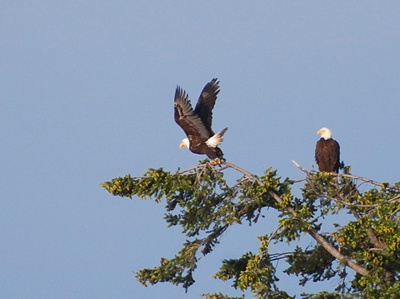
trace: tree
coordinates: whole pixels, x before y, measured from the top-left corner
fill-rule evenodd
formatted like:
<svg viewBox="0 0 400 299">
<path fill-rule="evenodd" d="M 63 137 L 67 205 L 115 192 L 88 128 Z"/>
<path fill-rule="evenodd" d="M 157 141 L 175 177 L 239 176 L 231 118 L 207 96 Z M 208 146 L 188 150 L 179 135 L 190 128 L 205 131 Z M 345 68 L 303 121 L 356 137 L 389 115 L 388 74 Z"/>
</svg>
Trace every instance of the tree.
<svg viewBox="0 0 400 299">
<path fill-rule="evenodd" d="M 149 169 L 142 177 L 119 177 L 100 185 L 112 194 L 123 197 L 151 198 L 158 202 L 165 201 L 166 205 L 165 219 L 170 226 L 181 226 L 187 239 L 182 248 L 172 259 L 162 258 L 159 266 L 136 271 L 136 279 L 144 285 L 169 282 L 187 289 L 195 282 L 194 273 L 200 256 L 210 254 L 219 243 L 222 234 L 234 224 L 250 224 L 258 222 L 268 209 L 275 209 L 279 214 L 275 230 L 258 237 L 260 244 L 258 252 L 248 252 L 237 258 L 224 260 L 214 277 L 224 281 L 231 280 L 235 289 L 249 290 L 258 298 L 292 298 L 288 290 L 280 290 L 276 283 L 280 274 L 276 269 L 276 261 L 282 259 L 288 263 L 285 274 L 298 276 L 300 285 L 332 279 L 337 285 L 334 291 L 314 294 L 302 294 L 303 298 L 400 298 L 400 230 L 399 223 L 400 201 L 400 183 L 392 185 L 349 174 L 350 167 L 344 167 L 344 174 L 307 171 L 294 162 L 305 173 L 305 178 L 299 181 L 279 178 L 276 170 L 268 169 L 259 177 L 227 161 L 220 168 L 202 160 L 199 165 L 187 170 L 173 173 L 161 169 Z M 344 223 L 333 223 L 334 231 L 324 232 L 324 224 L 335 215 L 348 213 L 352 217 Z M 285 242 L 296 245 L 292 252 L 274 253 L 269 250 L 271 243 Z M 300 246 L 299 242 L 307 234 L 316 241 L 312 246 Z M 211 299 L 233 298 L 220 293 L 201 295 Z M 239 177 L 229 184 L 225 176 L 230 171 Z M 301 196 L 295 196 L 292 187 L 301 184 Z"/>
</svg>

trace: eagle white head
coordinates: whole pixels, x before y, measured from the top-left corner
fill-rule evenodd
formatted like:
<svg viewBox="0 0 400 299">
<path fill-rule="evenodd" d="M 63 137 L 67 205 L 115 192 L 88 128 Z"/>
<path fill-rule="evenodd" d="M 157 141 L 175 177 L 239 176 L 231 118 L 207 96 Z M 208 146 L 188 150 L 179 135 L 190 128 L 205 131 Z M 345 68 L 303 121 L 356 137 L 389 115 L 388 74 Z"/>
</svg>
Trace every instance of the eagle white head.
<svg viewBox="0 0 400 299">
<path fill-rule="evenodd" d="M 179 146 L 180 148 L 184 147 L 188 147 L 189 149 L 190 142 L 189 144 L 189 140 L 188 138 L 184 138 L 181 142 Z"/>
<path fill-rule="evenodd" d="M 321 128 L 321 129 L 317 131 L 317 134 L 322 135 L 320 136 L 326 140 L 331 139 L 332 137 L 332 131 L 329 129 L 325 127 Z"/>
</svg>

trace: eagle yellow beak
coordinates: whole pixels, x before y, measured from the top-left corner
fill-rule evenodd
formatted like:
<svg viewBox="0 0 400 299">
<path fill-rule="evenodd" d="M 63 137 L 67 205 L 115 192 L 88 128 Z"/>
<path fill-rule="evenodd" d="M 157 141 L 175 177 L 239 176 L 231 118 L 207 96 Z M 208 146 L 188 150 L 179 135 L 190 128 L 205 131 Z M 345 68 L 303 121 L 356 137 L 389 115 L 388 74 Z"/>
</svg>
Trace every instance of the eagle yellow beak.
<svg viewBox="0 0 400 299">
<path fill-rule="evenodd" d="M 322 134 L 323 132 L 323 130 L 319 130 L 318 129 L 317 134 Z"/>
<path fill-rule="evenodd" d="M 181 142 L 179 146 L 181 148 L 185 146 L 183 142 Z"/>
</svg>

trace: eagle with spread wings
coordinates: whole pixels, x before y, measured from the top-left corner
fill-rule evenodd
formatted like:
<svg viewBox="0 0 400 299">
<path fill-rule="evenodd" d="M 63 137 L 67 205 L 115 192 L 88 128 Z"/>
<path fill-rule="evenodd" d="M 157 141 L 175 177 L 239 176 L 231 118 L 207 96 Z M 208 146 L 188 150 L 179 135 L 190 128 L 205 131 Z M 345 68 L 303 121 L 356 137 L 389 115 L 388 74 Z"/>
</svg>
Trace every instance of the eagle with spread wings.
<svg viewBox="0 0 400 299">
<path fill-rule="evenodd" d="M 196 154 L 205 154 L 210 160 L 211 158 L 213 164 L 221 164 L 223 159 L 223 152 L 218 146 L 222 143 L 224 135 L 228 128 L 225 128 L 216 134 L 212 129 L 212 112 L 218 95 L 220 91 L 219 86 L 219 81 L 215 78 L 206 84 L 201 93 L 195 108 L 193 109 L 187 93 L 183 89 L 178 86 L 175 93 L 174 108 L 174 117 L 176 122 L 184 131 L 187 137 L 183 139 L 180 145 L 181 148 L 185 146 L 189 148 L 190 151 Z"/>
</svg>

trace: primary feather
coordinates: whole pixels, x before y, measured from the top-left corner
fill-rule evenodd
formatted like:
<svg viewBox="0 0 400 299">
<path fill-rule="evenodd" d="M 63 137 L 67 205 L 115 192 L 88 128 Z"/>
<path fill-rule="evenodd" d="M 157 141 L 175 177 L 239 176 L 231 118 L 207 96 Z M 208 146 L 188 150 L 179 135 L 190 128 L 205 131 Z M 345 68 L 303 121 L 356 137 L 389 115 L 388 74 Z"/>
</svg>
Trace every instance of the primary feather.
<svg viewBox="0 0 400 299">
<path fill-rule="evenodd" d="M 220 91 L 217 79 L 213 79 L 208 83 L 206 84 L 201 93 L 195 108 L 196 113 L 201 119 L 206 128 L 209 132 L 211 136 L 215 134 L 214 133 L 211 127 L 212 125 L 212 111 L 215 105 L 217 97 Z"/>
</svg>

